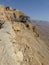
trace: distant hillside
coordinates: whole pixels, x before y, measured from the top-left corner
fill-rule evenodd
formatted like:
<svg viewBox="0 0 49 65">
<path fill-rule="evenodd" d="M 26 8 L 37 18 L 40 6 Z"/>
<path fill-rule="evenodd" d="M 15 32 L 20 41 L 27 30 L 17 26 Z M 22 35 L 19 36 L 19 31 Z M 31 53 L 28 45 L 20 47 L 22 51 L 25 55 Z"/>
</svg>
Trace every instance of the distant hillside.
<svg viewBox="0 0 49 65">
<path fill-rule="evenodd" d="M 36 27 L 39 33 L 41 39 L 45 41 L 46 45 L 48 45 L 49 47 L 49 22 L 47 21 L 39 21 L 33 20 L 32 22 Z"/>
</svg>

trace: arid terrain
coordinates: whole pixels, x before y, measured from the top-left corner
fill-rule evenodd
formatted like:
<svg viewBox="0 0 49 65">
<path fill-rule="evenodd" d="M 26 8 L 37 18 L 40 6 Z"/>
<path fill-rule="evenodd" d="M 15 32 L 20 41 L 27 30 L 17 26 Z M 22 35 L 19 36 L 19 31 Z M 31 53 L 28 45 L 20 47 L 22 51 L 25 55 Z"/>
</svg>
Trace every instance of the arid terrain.
<svg viewBox="0 0 49 65">
<path fill-rule="evenodd" d="M 41 24 L 45 24 L 43 22 L 39 24 L 39 22 L 36 23 L 36 21 L 30 22 L 29 18 L 30 19 L 27 15 L 26 15 L 20 11 L 16 9 L 12 9 L 11 7 L 7 7 L 0 5 L 0 65 L 49 65 L 49 49 L 48 44 L 49 46 L 47 39 L 49 39 L 49 35 L 48 37 L 49 32 L 45 31 L 48 30 L 49 30 L 49 28 L 47 26 L 49 26 L 49 25 L 45 26 L 45 27 Z M 44 31 L 43 29 L 44 28 Z"/>
<path fill-rule="evenodd" d="M 49 48 L 49 22 L 47 21 L 41 21 L 37 20 L 39 21 L 34 20 L 32 21 L 34 25 L 35 27 L 36 25 L 36 29 L 37 29 L 41 39 L 44 40 L 44 41 Z"/>
</svg>

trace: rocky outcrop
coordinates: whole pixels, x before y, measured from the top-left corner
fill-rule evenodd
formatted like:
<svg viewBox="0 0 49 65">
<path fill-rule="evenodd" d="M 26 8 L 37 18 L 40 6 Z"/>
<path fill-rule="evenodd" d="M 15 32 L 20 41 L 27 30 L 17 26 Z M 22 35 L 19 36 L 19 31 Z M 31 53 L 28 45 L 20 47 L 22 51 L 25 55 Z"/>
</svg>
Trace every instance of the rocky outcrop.
<svg viewBox="0 0 49 65">
<path fill-rule="evenodd" d="M 13 10 L 12 8 L 8 7 L 4 8 L 6 7 L 1 7 L 0 5 L 1 10 L 0 11 L 1 16 L 0 14 L 0 65 L 49 65 L 49 51 L 47 47 L 44 42 L 44 40 L 43 42 L 40 38 L 40 36 L 35 36 L 38 34 L 36 32 L 37 30 L 33 28 L 33 26 L 31 22 L 27 21 L 24 23 L 20 21 L 18 21 L 16 20 L 20 17 L 18 16 L 21 15 L 25 16 L 26 15 L 18 10 Z"/>
</svg>

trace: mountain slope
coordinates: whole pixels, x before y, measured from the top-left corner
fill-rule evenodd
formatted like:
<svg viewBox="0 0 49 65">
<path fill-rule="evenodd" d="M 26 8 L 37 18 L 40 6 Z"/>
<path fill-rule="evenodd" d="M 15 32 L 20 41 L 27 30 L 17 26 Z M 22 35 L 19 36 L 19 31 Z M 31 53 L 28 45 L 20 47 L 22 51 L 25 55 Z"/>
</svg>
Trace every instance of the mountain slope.
<svg viewBox="0 0 49 65">
<path fill-rule="evenodd" d="M 38 31 L 34 28 L 33 27 L 32 23 L 27 21 L 26 22 L 18 21 L 17 18 L 18 20 L 20 15 L 21 15 L 25 16 L 26 15 L 18 10 L 13 10 L 12 8 L 8 7 L 6 7 L 0 6 L 1 10 L 0 11 L 1 16 L 0 14 L 0 65 L 49 65 L 49 52 L 48 48 L 42 39 L 41 40 L 39 34 L 38 36 Z M 15 14 L 13 14 L 14 12 Z M 16 15 L 16 18 L 15 16 Z"/>
</svg>

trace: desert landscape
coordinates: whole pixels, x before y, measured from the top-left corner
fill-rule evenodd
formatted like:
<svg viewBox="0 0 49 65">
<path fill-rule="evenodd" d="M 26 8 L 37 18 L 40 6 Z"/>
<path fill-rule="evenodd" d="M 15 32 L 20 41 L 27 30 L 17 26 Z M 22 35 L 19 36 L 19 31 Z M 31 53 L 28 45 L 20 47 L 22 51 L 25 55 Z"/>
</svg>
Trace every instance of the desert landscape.
<svg viewBox="0 0 49 65">
<path fill-rule="evenodd" d="M 42 21 L 44 22 L 40 21 L 39 23 L 38 21 L 34 20 L 31 21 L 29 16 L 28 16 L 24 13 L 16 9 L 12 9 L 12 7 L 6 7 L 2 5 L 0 5 L 0 65 L 49 65 L 49 23 L 47 22 Z"/>
<path fill-rule="evenodd" d="M 37 20 L 39 21 L 34 20 L 32 21 L 34 25 L 35 27 L 36 25 L 36 28 L 38 31 L 41 39 L 45 41 L 46 44 L 49 48 L 49 22 L 47 21 L 41 21 Z"/>
</svg>

